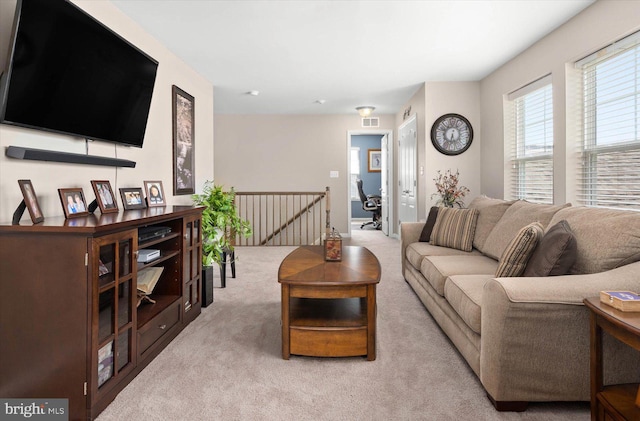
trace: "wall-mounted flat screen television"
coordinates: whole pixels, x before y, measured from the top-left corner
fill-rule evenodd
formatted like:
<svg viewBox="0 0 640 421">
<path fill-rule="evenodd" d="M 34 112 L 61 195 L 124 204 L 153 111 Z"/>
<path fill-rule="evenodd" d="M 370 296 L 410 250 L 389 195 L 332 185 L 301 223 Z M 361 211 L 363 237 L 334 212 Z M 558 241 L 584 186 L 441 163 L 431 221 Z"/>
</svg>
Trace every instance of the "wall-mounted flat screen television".
<svg viewBox="0 0 640 421">
<path fill-rule="evenodd" d="M 68 1 L 64 0 L 18 0 L 8 61 L 0 83 L 0 123 L 8 124 L 60 133 L 90 139 L 106 141 L 141 147 L 143 143 L 157 70 L 158 62 L 131 44 Z"/>
</svg>

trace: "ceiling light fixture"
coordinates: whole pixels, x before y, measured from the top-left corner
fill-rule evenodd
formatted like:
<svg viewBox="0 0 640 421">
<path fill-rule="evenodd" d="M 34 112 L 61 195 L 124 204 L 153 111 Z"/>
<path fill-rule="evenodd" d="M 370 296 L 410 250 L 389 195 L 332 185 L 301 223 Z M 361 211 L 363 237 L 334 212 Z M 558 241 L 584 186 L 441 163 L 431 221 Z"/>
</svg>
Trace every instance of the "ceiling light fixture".
<svg viewBox="0 0 640 421">
<path fill-rule="evenodd" d="M 258 96 L 260 92 L 256 90 L 253 90 L 246 93 L 249 95 L 254 96 Z"/>
<path fill-rule="evenodd" d="M 321 105 L 323 104 L 327 101 L 323 99 L 319 99 L 314 102 Z"/>
<path fill-rule="evenodd" d="M 360 107 L 356 107 L 356 109 L 361 117 L 369 117 L 375 109 L 375 107 L 371 106 L 358 106 Z"/>
</svg>

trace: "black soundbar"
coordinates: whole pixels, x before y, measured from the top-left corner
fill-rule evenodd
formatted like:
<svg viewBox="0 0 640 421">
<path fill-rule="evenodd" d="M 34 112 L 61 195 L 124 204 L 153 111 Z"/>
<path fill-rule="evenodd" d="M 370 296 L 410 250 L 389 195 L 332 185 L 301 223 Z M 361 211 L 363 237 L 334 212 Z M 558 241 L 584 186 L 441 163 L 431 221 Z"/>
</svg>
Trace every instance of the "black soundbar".
<svg viewBox="0 0 640 421">
<path fill-rule="evenodd" d="M 29 160 L 46 161 L 93 165 L 135 168 L 137 162 L 129 160 L 114 158 L 88 155 L 54 151 L 12 146 L 8 146 L 5 153 L 7 157 L 18 159 Z"/>
</svg>

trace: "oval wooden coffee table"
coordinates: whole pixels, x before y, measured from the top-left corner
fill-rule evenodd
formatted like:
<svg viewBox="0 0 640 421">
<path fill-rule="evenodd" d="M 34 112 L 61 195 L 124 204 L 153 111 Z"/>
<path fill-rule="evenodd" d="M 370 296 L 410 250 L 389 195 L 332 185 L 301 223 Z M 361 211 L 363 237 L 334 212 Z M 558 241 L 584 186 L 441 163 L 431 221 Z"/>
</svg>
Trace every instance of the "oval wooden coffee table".
<svg viewBox="0 0 640 421">
<path fill-rule="evenodd" d="M 290 253 L 281 263 L 278 274 L 278 280 L 281 285 L 282 303 L 282 359 L 289 359 L 291 354 L 308 356 L 329 357 L 365 356 L 371 361 L 376 359 L 376 286 L 380 280 L 380 264 L 374 254 L 364 247 L 352 246 L 343 246 L 342 261 L 325 262 L 323 246 L 302 246 Z"/>
</svg>

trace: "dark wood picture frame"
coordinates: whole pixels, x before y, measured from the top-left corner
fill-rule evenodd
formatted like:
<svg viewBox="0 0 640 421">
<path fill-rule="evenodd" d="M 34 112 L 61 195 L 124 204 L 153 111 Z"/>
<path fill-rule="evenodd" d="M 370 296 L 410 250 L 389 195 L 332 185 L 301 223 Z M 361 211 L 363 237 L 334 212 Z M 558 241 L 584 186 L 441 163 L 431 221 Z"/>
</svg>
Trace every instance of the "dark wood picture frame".
<svg viewBox="0 0 640 421">
<path fill-rule="evenodd" d="M 23 199 L 30 216 L 33 223 L 36 224 L 43 221 L 44 217 L 39 205 L 35 191 L 31 182 L 31 180 L 18 180 L 18 183 L 23 196 Z"/>
<path fill-rule="evenodd" d="M 147 206 L 152 207 L 166 206 L 165 194 L 163 186 L 162 181 L 144 181 L 144 188 L 146 196 Z"/>
<path fill-rule="evenodd" d="M 86 200 L 82 188 L 58 188 L 59 195 L 64 212 L 66 218 L 72 218 L 85 216 L 89 215 Z"/>
<path fill-rule="evenodd" d="M 102 213 L 113 213 L 119 211 L 117 201 L 117 199 L 114 195 L 109 180 L 91 180 L 91 184 L 96 197 L 96 201 Z"/>
<path fill-rule="evenodd" d="M 195 153 L 194 149 L 195 143 L 195 98 L 176 86 L 172 84 L 172 109 L 173 131 L 173 191 L 174 195 L 186 195 L 195 193 Z"/>
<path fill-rule="evenodd" d="M 119 188 L 124 210 L 139 209 L 143 209 L 147 207 L 143 195 L 142 188 L 138 187 L 134 188 Z"/>
<path fill-rule="evenodd" d="M 368 149 L 368 172 L 381 172 L 381 149 Z"/>
</svg>

